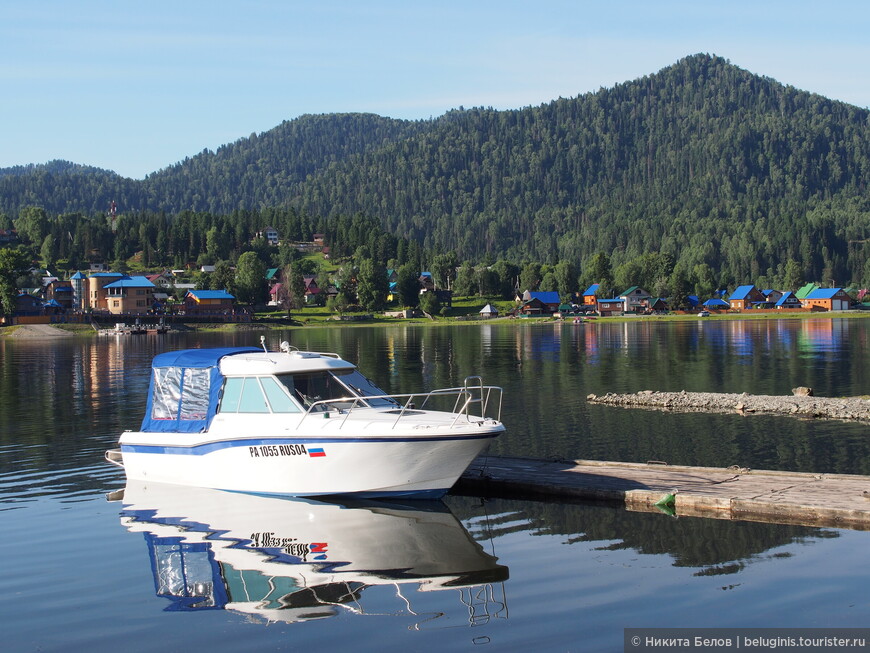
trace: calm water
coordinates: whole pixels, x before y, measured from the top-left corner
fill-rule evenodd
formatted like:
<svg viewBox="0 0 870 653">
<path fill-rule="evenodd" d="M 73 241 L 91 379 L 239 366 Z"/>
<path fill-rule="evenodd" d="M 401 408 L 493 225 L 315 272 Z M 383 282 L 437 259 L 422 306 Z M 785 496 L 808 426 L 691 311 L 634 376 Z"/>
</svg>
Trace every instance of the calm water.
<svg viewBox="0 0 870 653">
<path fill-rule="evenodd" d="M 406 506 L 346 506 L 156 488 L 126 487 L 122 471 L 101 462 L 104 449 L 114 446 L 118 433 L 142 420 L 151 356 L 164 350 L 193 346 L 258 344 L 258 333 L 0 341 L 0 599 L 4 651 L 336 650 L 346 645 L 358 650 L 622 650 L 622 628 L 644 626 L 866 626 L 870 618 L 866 564 L 869 533 L 638 514 L 607 506 L 553 504 L 450 496 L 442 503 Z M 434 328 L 422 327 L 319 329 L 267 334 L 270 347 L 286 337 L 299 347 L 341 353 L 388 391 L 405 392 L 458 384 L 476 372 L 506 390 L 503 418 L 509 431 L 493 448 L 494 453 L 545 457 L 586 458 L 870 474 L 870 430 L 865 426 L 757 416 L 674 414 L 586 405 L 586 394 L 651 389 L 787 394 L 794 385 L 811 385 L 819 395 L 870 394 L 870 321 L 820 320 L 569 325 L 514 324 Z M 317 545 L 304 555 L 298 544 Z"/>
</svg>

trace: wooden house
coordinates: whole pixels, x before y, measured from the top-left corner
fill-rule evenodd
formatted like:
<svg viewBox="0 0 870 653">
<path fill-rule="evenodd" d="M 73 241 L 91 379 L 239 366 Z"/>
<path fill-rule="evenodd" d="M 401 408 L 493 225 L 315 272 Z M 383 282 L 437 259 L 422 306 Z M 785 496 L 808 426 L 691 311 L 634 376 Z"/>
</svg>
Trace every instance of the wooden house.
<svg viewBox="0 0 870 653">
<path fill-rule="evenodd" d="M 606 316 L 621 315 L 625 306 L 623 298 L 613 298 L 611 299 L 598 299 L 596 305 L 599 315 Z"/>
<path fill-rule="evenodd" d="M 751 308 L 755 304 L 766 301 L 764 295 L 753 285 L 743 285 L 736 288 L 728 300 L 731 310 L 745 310 Z"/>
<path fill-rule="evenodd" d="M 234 307 L 235 297 L 224 290 L 198 290 L 194 289 L 187 292 L 184 297 L 185 313 L 193 315 L 210 315 L 225 314 L 233 311 Z"/>
<path fill-rule="evenodd" d="M 597 296 L 600 284 L 596 283 L 592 283 L 587 289 L 583 291 L 582 296 L 584 305 L 589 305 L 596 306 Z"/>
</svg>

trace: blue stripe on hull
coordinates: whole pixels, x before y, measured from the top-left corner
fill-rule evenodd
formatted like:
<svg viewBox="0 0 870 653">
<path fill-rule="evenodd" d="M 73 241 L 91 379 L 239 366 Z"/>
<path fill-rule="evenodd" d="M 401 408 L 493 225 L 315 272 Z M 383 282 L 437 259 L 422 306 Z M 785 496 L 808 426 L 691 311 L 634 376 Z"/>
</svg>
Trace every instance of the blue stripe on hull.
<svg viewBox="0 0 870 653">
<path fill-rule="evenodd" d="M 291 438 L 283 437 L 248 439 L 225 440 L 188 446 L 173 446 L 134 444 L 121 444 L 121 451 L 127 453 L 167 454 L 178 455 L 205 455 L 222 449 L 266 445 L 292 445 L 297 444 L 308 445 L 359 443 L 406 443 L 452 441 L 490 439 L 498 436 L 500 432 L 494 433 L 490 432 L 485 434 L 461 436 L 443 436 L 412 438 L 366 437 L 356 438 L 331 438 L 311 437 Z"/>
</svg>

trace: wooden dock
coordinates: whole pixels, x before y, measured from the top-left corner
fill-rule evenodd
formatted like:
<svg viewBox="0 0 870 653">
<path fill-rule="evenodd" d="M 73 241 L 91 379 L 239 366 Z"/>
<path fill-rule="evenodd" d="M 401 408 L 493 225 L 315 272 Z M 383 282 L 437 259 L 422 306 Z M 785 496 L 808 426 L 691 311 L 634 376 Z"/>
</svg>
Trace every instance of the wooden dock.
<svg viewBox="0 0 870 653">
<path fill-rule="evenodd" d="M 685 516 L 866 530 L 870 530 L 870 476 L 800 473 L 754 470 L 742 468 L 716 468 L 594 461 L 555 461 L 489 456 L 482 456 L 475 460 L 457 484 L 457 490 L 485 496 L 586 500 L 624 503 L 627 510 L 649 512 L 659 511 Z"/>
</svg>

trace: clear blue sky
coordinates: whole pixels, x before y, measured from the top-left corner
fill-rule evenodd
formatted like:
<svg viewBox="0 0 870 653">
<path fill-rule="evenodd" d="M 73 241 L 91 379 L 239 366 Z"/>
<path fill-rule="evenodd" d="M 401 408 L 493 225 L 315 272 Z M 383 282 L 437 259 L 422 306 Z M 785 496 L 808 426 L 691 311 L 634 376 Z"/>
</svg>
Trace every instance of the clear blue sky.
<svg viewBox="0 0 870 653">
<path fill-rule="evenodd" d="M 534 0 L 351 1 L 237 0 L 149 0 L 145 2 L 78 0 L 2 0 L 0 10 L 0 167 L 62 159 L 109 169 L 136 179 L 197 153 L 273 127 L 306 113 L 365 112 L 406 119 L 430 118 L 456 107 L 488 106 L 503 109 L 542 104 L 558 97 L 571 97 L 653 73 L 687 55 L 703 52 L 723 56 L 738 66 L 795 87 L 866 108 L 870 105 L 870 5 L 867 1 L 737 0 L 588 1 Z"/>
</svg>

